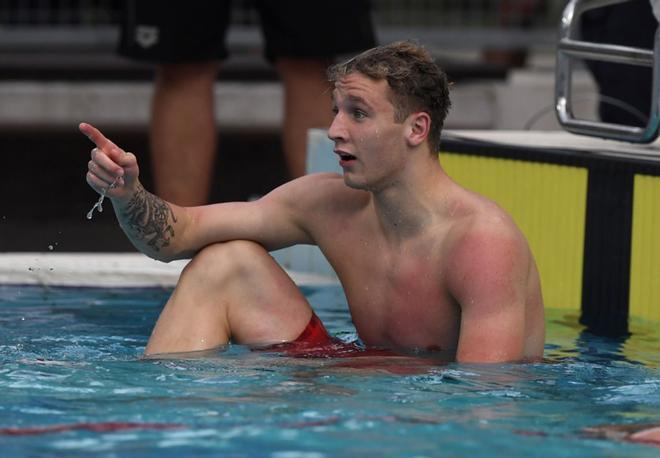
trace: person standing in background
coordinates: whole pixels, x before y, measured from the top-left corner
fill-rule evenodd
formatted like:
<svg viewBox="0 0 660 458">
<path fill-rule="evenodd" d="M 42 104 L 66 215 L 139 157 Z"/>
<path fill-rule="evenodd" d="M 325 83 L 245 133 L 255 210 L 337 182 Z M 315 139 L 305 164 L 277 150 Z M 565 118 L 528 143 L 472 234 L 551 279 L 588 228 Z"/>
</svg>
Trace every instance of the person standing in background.
<svg viewBox="0 0 660 458">
<path fill-rule="evenodd" d="M 214 107 L 214 84 L 219 68 L 218 63 L 228 57 L 225 39 L 230 22 L 231 1 L 189 0 L 185 4 L 175 1 L 127 0 L 123 16 L 119 52 L 123 56 L 156 64 L 155 89 L 151 107 L 150 140 L 155 192 L 168 201 L 187 206 L 207 204 L 210 193 L 217 143 Z M 375 40 L 369 0 L 336 0 L 332 2 L 302 2 L 290 0 L 255 0 L 254 4 L 260 16 L 265 58 L 276 68 L 284 87 L 283 151 L 290 178 L 304 175 L 306 166 L 306 135 L 309 128 L 329 126 L 333 114 L 327 108 L 330 104 L 330 91 L 325 75 L 326 68 L 336 56 L 357 52 L 374 46 Z"/>
</svg>

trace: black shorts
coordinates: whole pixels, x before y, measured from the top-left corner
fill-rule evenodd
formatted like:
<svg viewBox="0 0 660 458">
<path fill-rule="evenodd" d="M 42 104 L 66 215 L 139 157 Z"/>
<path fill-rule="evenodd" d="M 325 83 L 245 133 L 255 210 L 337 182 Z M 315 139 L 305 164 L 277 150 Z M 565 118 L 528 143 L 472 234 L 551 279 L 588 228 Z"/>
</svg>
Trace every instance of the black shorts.
<svg viewBox="0 0 660 458">
<path fill-rule="evenodd" d="M 118 52 L 122 55 L 139 60 L 162 63 L 225 59 L 228 55 L 225 39 L 231 16 L 231 1 L 205 0 L 189 0 L 185 3 L 172 0 L 127 0 L 122 25 Z M 357 52 L 375 46 L 375 39 L 369 0 L 337 0 L 320 2 L 305 0 L 254 0 L 253 4 L 259 13 L 265 45 L 264 50 L 265 57 L 272 62 L 281 57 L 314 58 L 328 59 L 339 55 Z"/>
</svg>

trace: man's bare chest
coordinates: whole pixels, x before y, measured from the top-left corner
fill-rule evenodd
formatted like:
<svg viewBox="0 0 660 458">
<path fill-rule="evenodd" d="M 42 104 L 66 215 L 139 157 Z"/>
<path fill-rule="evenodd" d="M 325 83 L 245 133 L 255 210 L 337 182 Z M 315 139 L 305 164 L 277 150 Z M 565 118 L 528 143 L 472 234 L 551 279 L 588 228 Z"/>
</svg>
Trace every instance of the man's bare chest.
<svg viewBox="0 0 660 458">
<path fill-rule="evenodd" d="M 457 306 L 448 293 L 440 255 L 429 250 L 419 250 L 394 254 L 385 250 L 375 251 L 364 249 L 353 255 L 347 252 L 333 264 L 344 287 L 354 323 L 362 340 L 368 344 L 424 349 L 449 349 L 455 347 L 458 334 L 459 314 Z"/>
</svg>

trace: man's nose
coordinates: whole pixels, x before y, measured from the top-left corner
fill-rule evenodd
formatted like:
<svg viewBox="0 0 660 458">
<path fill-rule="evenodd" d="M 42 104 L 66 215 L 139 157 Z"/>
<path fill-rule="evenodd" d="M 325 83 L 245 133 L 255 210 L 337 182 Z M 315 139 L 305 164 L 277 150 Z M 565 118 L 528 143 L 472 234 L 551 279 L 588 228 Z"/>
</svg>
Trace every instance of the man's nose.
<svg viewBox="0 0 660 458">
<path fill-rule="evenodd" d="M 334 116 L 334 117 L 331 123 L 327 134 L 330 139 L 336 142 L 336 141 L 345 140 L 345 135 L 343 127 L 341 121 L 341 117 L 339 113 Z"/>
</svg>

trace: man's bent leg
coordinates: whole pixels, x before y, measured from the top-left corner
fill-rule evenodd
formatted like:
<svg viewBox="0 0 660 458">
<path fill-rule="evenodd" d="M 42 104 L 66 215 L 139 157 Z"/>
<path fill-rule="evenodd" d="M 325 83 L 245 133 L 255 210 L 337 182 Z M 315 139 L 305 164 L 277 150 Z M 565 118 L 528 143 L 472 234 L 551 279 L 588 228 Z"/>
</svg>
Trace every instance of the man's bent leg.
<svg viewBox="0 0 660 458">
<path fill-rule="evenodd" d="M 209 246 L 200 251 L 184 269 L 175 290 L 162 311 L 145 350 L 145 354 L 197 351 L 217 347 L 232 342 L 250 344 L 268 344 L 294 340 L 303 332 L 312 317 L 312 310 L 304 296 L 286 273 L 260 245 L 247 241 L 233 241 Z"/>
</svg>

